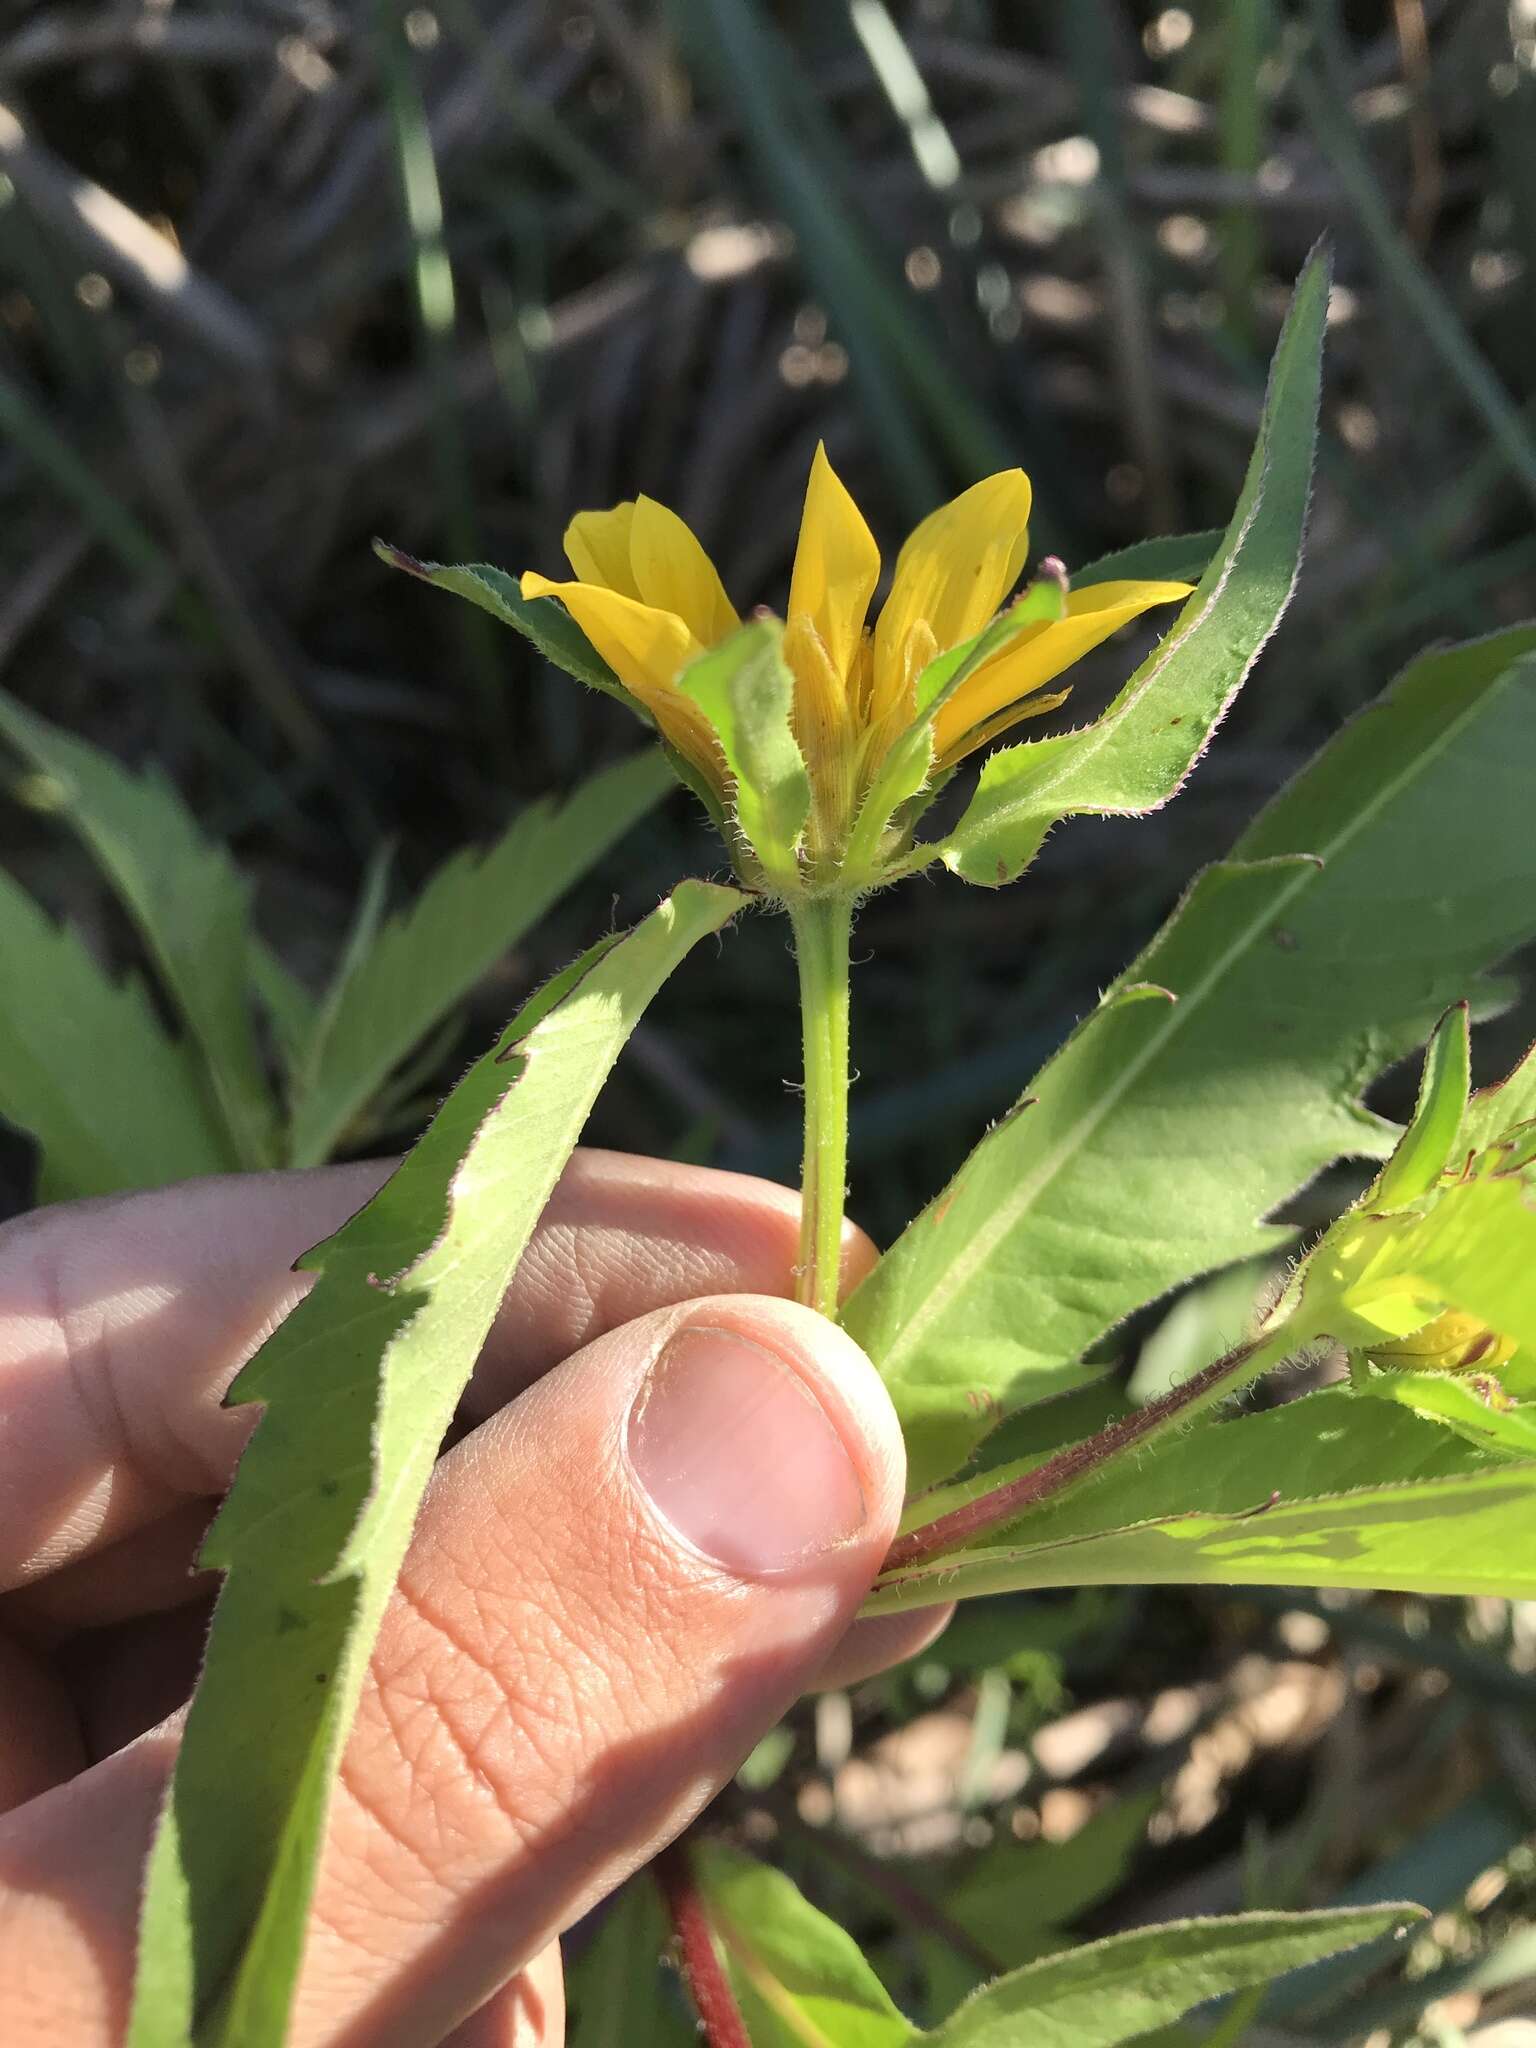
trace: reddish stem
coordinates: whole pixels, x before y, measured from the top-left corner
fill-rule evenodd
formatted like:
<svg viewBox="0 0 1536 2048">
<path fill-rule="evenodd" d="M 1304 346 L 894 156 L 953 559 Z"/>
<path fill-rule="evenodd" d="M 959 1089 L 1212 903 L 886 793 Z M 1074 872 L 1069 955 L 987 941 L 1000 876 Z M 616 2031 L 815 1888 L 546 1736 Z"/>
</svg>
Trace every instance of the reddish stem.
<svg viewBox="0 0 1536 2048">
<path fill-rule="evenodd" d="M 1070 1445 L 1025 1474 L 971 1500 L 898 1539 L 887 1554 L 881 1573 L 882 1586 L 889 1583 L 888 1576 L 964 1546 L 981 1534 L 1050 1499 L 1148 1435 L 1185 1408 L 1207 1397 L 1223 1380 L 1236 1375 L 1256 1347 L 1250 1344 L 1217 1360 L 1186 1381 L 1077 1444 Z"/>
<path fill-rule="evenodd" d="M 681 1969 L 697 2013 L 707 2048 L 753 2048 L 747 2030 L 714 1942 L 706 1910 L 694 1878 L 686 1847 L 682 1841 L 671 1844 L 652 1865 L 665 1898 L 677 1944 Z"/>
</svg>

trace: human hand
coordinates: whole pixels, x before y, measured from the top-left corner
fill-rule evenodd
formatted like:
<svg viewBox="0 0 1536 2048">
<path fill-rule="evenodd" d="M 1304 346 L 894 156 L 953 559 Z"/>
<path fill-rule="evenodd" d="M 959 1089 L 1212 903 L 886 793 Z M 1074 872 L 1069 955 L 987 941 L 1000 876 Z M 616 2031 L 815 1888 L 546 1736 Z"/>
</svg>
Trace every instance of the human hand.
<svg viewBox="0 0 1536 2048">
<path fill-rule="evenodd" d="M 852 1621 L 894 1533 L 905 1473 L 901 1437 L 882 1383 L 849 1338 L 786 1296 L 796 1255 L 797 1199 L 768 1182 L 589 1151 L 574 1158 L 525 1256 L 466 1396 L 463 1435 L 438 1463 L 375 1654 L 336 1790 L 291 2035 L 293 2046 L 551 2048 L 564 2037 L 557 1935 L 685 1825 L 797 1695 L 817 1683 L 845 1683 L 921 1647 L 944 1614 Z M 126 2026 L 140 1875 L 197 1664 L 214 1586 L 188 1568 L 255 1416 L 218 1405 L 234 1373 L 305 1290 L 290 1262 L 368 1199 L 387 1169 L 366 1165 L 220 1180 L 42 1211 L 0 1231 L 0 2033 L 8 2048 L 110 2048 Z M 850 1225 L 844 1267 L 851 1282 L 874 1255 Z"/>
</svg>

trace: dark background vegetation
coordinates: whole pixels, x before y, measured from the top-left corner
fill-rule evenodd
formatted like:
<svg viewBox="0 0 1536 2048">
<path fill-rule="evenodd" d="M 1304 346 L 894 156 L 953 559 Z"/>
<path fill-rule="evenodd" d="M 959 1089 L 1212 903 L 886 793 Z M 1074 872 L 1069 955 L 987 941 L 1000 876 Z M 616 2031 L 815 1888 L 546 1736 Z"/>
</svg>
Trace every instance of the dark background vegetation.
<svg viewBox="0 0 1536 2048">
<path fill-rule="evenodd" d="M 927 881 L 869 907 L 856 1000 L 853 1210 L 880 1235 L 893 1234 L 1266 795 L 1419 647 L 1536 611 L 1536 6 L 1529 0 L 1298 6 L 909 0 L 438 0 L 430 6 L 291 0 L 9 4 L 0 37 L 0 683 L 128 760 L 157 759 L 257 879 L 264 932 L 312 984 L 332 963 L 369 855 L 392 838 L 402 888 L 530 798 L 637 744 L 621 711 L 547 671 L 495 624 L 381 567 L 372 534 L 428 556 L 555 568 L 568 515 L 644 489 L 694 522 L 741 607 L 783 598 L 806 466 L 821 435 L 888 549 L 932 502 L 991 469 L 1022 462 L 1035 480 L 1035 544 L 1079 563 L 1145 534 L 1222 525 L 1236 496 L 1289 283 L 1319 233 L 1336 245 L 1328 390 L 1310 556 L 1288 620 L 1190 790 L 1155 820 L 1064 827 L 1025 886 L 998 895 Z M 658 1006 L 598 1112 L 602 1140 L 793 1176 L 796 1148 L 794 983 L 781 929 L 759 919 L 689 964 Z M 1518 1812 L 1515 1766 L 1487 1760 L 1519 1694 L 1431 1684 L 1410 1631 L 1484 1625 L 1390 1610 L 1371 1668 L 1403 1727 L 1358 1773 L 1390 1787 L 1327 1869 L 1340 1883 L 1457 1806 L 1402 1803 L 1414 1776 Z M 444 1085 L 534 980 L 720 854 L 681 795 L 639 829 L 485 992 L 443 1065 Z M 1224 1687 L 1244 1654 L 1282 1655 L 1257 1608 L 1125 1599 L 1076 1679 L 1146 1701 L 1178 1671 Z M 45 819 L 9 802 L 0 812 L 5 861 L 115 953 L 127 943 L 77 852 Z M 1230 1905 L 1245 1827 L 1294 1822 L 1306 1776 L 1279 1772 L 1246 1799 L 1223 1793 L 1176 1863 L 1212 1878 L 1199 1902 Z M 1370 1718 L 1356 1618 L 1315 1655 L 1343 1661 L 1349 1714 Z M 1096 662 L 1069 708 L 1081 718 L 1140 655 L 1125 643 Z M 1486 1667 L 1507 1677 L 1505 1621 L 1484 1619 Z M 1519 1019 L 1485 1034 L 1490 1070 L 1517 1049 Z M 920 1703 L 884 1693 L 870 1712 L 909 1719 Z"/>
</svg>

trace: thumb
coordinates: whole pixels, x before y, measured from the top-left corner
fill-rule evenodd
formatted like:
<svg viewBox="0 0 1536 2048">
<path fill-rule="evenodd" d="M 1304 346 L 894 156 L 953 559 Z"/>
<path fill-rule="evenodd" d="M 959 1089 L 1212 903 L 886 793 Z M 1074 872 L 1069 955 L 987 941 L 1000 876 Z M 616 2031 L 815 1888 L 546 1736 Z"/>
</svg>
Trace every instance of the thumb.
<svg viewBox="0 0 1536 2048">
<path fill-rule="evenodd" d="M 883 1384 L 852 1340 L 817 1315 L 777 1299 L 729 1296 L 656 1312 L 589 1345 L 465 1440 L 438 1469 L 382 1636 L 348 1752 L 322 1871 L 294 2041 L 436 2038 L 687 1823 L 826 1662 L 876 1574 L 899 1516 L 904 1467 L 900 1433 Z"/>
</svg>

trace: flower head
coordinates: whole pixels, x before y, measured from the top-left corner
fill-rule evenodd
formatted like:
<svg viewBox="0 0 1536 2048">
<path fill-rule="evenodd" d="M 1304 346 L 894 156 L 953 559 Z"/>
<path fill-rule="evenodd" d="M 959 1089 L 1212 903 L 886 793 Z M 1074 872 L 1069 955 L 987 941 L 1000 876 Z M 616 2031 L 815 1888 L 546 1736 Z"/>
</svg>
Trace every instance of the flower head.
<svg viewBox="0 0 1536 2048">
<path fill-rule="evenodd" d="M 871 628 L 868 614 L 882 568 L 878 547 L 857 507 L 819 446 L 809 479 L 787 605 L 781 651 L 793 679 L 792 725 L 811 786 L 806 841 L 815 858 L 835 861 L 871 788 L 897 745 L 921 727 L 927 748 L 923 779 L 930 784 L 1008 727 L 1055 707 L 1067 693 L 1047 690 L 1074 662 L 1149 608 L 1183 599 L 1191 587 L 1177 582 L 1105 581 L 1065 595 L 1054 611 L 999 637 L 998 647 L 943 679 L 936 663 L 981 637 L 1019 581 L 1027 554 L 1031 487 L 1022 469 L 1003 471 L 976 484 L 921 522 L 898 554 L 888 597 Z M 520 579 L 523 598 L 556 597 L 673 747 L 711 788 L 728 795 L 724 757 L 710 719 L 682 682 L 688 666 L 742 625 L 712 562 L 685 522 L 644 496 L 603 511 L 579 513 L 567 529 L 564 546 L 576 579 L 560 582 L 530 571 Z"/>
</svg>

